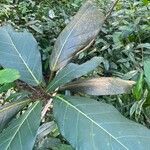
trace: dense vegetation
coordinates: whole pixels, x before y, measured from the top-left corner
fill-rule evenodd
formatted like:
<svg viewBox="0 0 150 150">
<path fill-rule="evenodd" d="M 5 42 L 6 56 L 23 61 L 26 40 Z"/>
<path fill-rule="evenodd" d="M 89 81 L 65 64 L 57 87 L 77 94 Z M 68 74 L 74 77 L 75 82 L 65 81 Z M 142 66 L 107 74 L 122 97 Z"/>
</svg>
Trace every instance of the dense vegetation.
<svg viewBox="0 0 150 150">
<path fill-rule="evenodd" d="M 94 142 L 97 148 L 98 138 L 105 139 L 100 149 L 111 149 L 111 145 L 119 149 L 118 142 L 116 137 L 119 132 L 126 135 L 130 133 L 132 136 L 137 134 L 141 137 L 130 139 L 131 143 L 120 142 L 124 149 L 131 149 L 148 150 L 149 142 L 148 140 L 150 124 L 150 28 L 150 4 L 148 0 L 120 0 L 115 7 L 114 10 L 103 24 L 104 19 L 101 13 L 107 16 L 113 3 L 108 0 L 97 0 L 96 6 L 101 9 L 100 18 L 90 18 L 95 26 L 101 24 L 101 31 L 97 33 L 95 28 L 91 30 L 98 34 L 92 36 L 89 31 L 90 41 L 86 41 L 81 49 L 89 47 L 71 59 L 71 63 L 63 64 L 63 61 L 69 52 L 65 51 L 65 55 L 60 62 L 55 62 L 57 57 L 55 57 L 54 46 L 57 41 L 57 37 L 62 35 L 62 40 L 65 35 L 61 34 L 62 30 L 67 26 L 79 9 L 85 2 L 81 0 L 19 0 L 0 0 L 0 35 L 0 63 L 1 67 L 0 74 L 0 139 L 0 150 L 12 149 L 13 150 L 17 147 L 21 149 L 19 145 L 23 145 L 22 149 L 31 149 L 34 144 L 34 149 L 71 150 L 74 148 L 84 150 L 89 150 L 94 147 L 89 136 L 95 134 Z M 14 54 L 9 51 L 10 47 L 3 40 L 7 40 L 10 46 L 9 40 L 4 33 L 5 29 L 14 39 L 13 44 L 20 48 L 25 43 L 24 52 L 20 51 L 25 60 L 31 50 L 33 52 L 30 61 L 28 69 L 34 65 L 35 69 L 33 69 L 37 79 L 41 82 L 41 86 L 38 86 L 38 80 L 32 81 L 29 73 L 26 72 L 24 66 L 19 66 L 14 67 L 15 62 L 19 62 L 19 58 L 15 58 Z M 115 140 L 116 145 L 108 138 L 99 133 L 96 128 L 92 129 L 93 133 L 87 133 L 91 130 L 88 120 L 93 121 L 91 126 L 98 125 L 100 128 L 101 121 L 95 117 L 91 118 L 86 114 L 91 113 L 97 113 L 100 109 L 100 112 L 111 110 L 116 118 L 112 119 L 113 114 L 100 114 L 98 118 L 103 118 L 102 122 L 108 121 L 113 122 L 118 120 L 126 124 L 134 124 L 129 126 L 124 125 L 125 133 L 123 133 L 121 126 L 115 129 L 111 123 L 112 129 L 107 128 L 113 135 L 110 139 Z M 77 120 L 81 126 L 80 131 L 82 141 L 75 141 L 78 137 L 74 126 Z M 81 109 L 75 106 L 83 104 L 86 100 L 87 107 Z M 78 116 L 77 111 L 82 115 L 83 119 L 72 120 Z M 125 117 L 134 121 L 133 123 L 120 116 L 120 112 Z M 81 44 L 79 40 L 74 38 L 74 44 Z M 86 30 L 82 24 L 81 30 L 77 29 L 77 36 L 79 31 Z M 23 125 L 18 134 L 15 130 L 20 130 L 16 127 Z M 60 86 L 58 96 L 56 89 Z M 25 72 L 21 72 L 18 68 L 22 68 Z M 35 65 L 35 55 L 38 61 Z M 67 128 L 62 129 L 65 123 Z M 20 138 L 20 143 L 17 146 L 18 140 Z M 142 139 L 142 135 L 148 138 Z M 106 86 L 110 84 L 110 89 Z M 3 50 L 7 53 L 5 56 Z M 54 107 L 54 116 L 52 112 Z M 42 118 L 40 115 L 42 109 Z M 84 143 L 84 137 L 87 142 Z M 59 55 L 59 47 L 57 53 Z M 64 68 L 57 72 L 60 68 Z M 130 128 L 133 130 L 131 134 Z M 88 29 L 87 23 L 85 26 Z M 92 106 L 88 107 L 89 103 Z M 75 110 L 71 111 L 72 107 Z M 74 70 L 72 74 L 69 73 Z M 136 142 L 138 143 L 136 148 Z"/>
</svg>

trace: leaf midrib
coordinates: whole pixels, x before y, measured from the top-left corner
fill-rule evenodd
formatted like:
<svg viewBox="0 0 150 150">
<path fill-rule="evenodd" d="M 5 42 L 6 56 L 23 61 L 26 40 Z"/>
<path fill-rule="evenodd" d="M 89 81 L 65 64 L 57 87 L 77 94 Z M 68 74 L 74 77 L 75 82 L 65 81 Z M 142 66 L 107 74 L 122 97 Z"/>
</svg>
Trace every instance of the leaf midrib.
<svg viewBox="0 0 150 150">
<path fill-rule="evenodd" d="M 58 54 L 55 60 L 54 64 L 52 68 L 52 70 L 55 70 L 55 68 L 57 64 L 59 58 L 62 52 L 64 47 L 68 40 L 70 36 L 74 30 L 75 28 L 82 19 L 83 17 L 86 13 L 90 7 L 89 5 L 87 9 L 85 12 L 84 12 L 75 24 L 70 32 L 66 38 L 63 45 L 62 46 L 59 53 Z"/>
<path fill-rule="evenodd" d="M 105 129 L 93 120 L 83 112 L 77 108 L 69 102 L 63 98 L 59 96 L 56 96 L 56 98 L 57 98 L 65 103 L 67 104 L 65 105 L 68 105 L 74 109 L 79 113 L 85 117 L 89 120 L 99 128 L 102 130 L 112 138 L 116 141 L 124 148 L 127 150 L 129 150 L 126 146 L 121 143 L 118 139 L 111 134 Z"/>
<path fill-rule="evenodd" d="M 16 106 L 21 105 L 28 102 L 29 101 L 31 100 L 24 100 L 26 101 L 17 102 L 19 103 L 14 103 L 14 104 L 7 107 L 7 105 L 5 109 L 4 107 L 1 111 L 0 109 L 0 113 L 4 113 L 3 112 L 8 110 Z"/>
<path fill-rule="evenodd" d="M 47 92 L 60 81 L 68 75 L 75 71 L 77 68 L 74 68 L 77 66 L 73 66 L 75 67 L 70 71 L 62 76 L 57 80 L 48 88 L 46 92 Z"/>
<path fill-rule="evenodd" d="M 22 56 L 17 49 L 13 41 L 11 36 L 6 30 L 5 28 L 4 30 L 7 34 L 12 44 L 11 44 L 14 48 L 20 58 L 27 69 L 37 84 L 37 85 L 40 84 L 40 83 L 36 77 L 34 75 L 31 70 L 28 66 L 26 62 L 25 61 Z"/>
<path fill-rule="evenodd" d="M 54 83 L 50 86 L 47 88 L 46 92 L 50 91 L 51 88 L 56 85 L 57 83 L 70 74 L 71 74 L 78 69 L 82 68 L 83 66 L 88 64 L 88 62 L 90 63 L 90 61 L 93 61 L 96 60 L 98 57 L 94 57 L 93 59 L 90 60 L 91 60 L 83 64 L 79 65 L 78 64 L 73 64 L 73 63 L 71 63 L 68 66 L 70 65 L 71 66 L 71 65 L 75 65 L 71 68 L 72 70 L 69 71 L 68 73 L 66 73 L 58 79 L 56 81 L 54 81 Z M 99 61 L 99 63 L 96 64 L 100 64 L 101 61 Z M 68 83 L 69 81 L 65 82 L 65 83 Z M 90 70 L 91 71 L 95 69 L 92 69 Z M 78 78 L 79 76 L 75 77 Z M 98 65 L 96 65 L 97 67 Z M 79 68 L 76 68 L 79 67 Z M 83 74 L 81 75 L 82 76 Z M 98 60 L 97 60 L 98 61 Z M 69 67 L 68 67 L 69 68 Z M 73 68 L 73 69 L 72 68 Z M 88 72 L 89 72 L 89 71 Z M 57 77 L 57 76 L 56 76 Z M 71 79 L 72 80 L 72 79 Z"/>
<path fill-rule="evenodd" d="M 29 115 L 30 115 L 33 110 L 34 112 L 34 108 L 40 103 L 38 102 L 36 102 L 36 103 L 32 109 L 30 110 L 26 116 L 22 121 L 18 127 L 18 128 L 11 139 L 6 148 L 6 150 L 8 150 L 10 145 L 11 145 L 12 142 L 19 131 L 21 127 L 27 119 Z"/>
</svg>

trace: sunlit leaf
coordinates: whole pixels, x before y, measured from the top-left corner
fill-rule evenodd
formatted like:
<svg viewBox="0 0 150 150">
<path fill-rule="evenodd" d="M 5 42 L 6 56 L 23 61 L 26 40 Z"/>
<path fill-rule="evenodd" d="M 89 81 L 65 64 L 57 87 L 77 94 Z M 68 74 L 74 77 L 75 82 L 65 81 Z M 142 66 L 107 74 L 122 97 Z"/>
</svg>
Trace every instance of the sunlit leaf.
<svg viewBox="0 0 150 150">
<path fill-rule="evenodd" d="M 145 5 L 148 5 L 150 2 L 149 0 L 142 0 Z"/>
<path fill-rule="evenodd" d="M 0 70 L 0 84 L 9 83 L 10 83 L 20 78 L 20 75 L 18 71 L 14 69 L 2 69 L 4 70 Z"/>
</svg>

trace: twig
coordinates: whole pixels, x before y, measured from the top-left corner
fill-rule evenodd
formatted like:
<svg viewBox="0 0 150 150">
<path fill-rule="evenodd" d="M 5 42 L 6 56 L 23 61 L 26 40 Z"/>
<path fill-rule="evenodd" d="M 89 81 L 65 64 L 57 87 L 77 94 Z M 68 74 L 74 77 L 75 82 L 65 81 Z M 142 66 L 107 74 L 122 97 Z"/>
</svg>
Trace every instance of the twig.
<svg viewBox="0 0 150 150">
<path fill-rule="evenodd" d="M 53 100 L 53 98 L 56 94 L 57 93 L 53 93 L 52 98 L 50 98 L 42 111 L 41 115 L 41 119 L 43 119 L 49 108 L 50 107 Z"/>
<path fill-rule="evenodd" d="M 109 13 L 107 14 L 104 20 L 105 22 L 107 19 L 111 14 L 114 9 L 114 8 L 117 4 L 119 1 L 120 0 L 116 0 L 113 5 L 110 9 Z"/>
<path fill-rule="evenodd" d="M 52 80 L 55 75 L 55 71 L 51 71 L 49 79 L 49 82 Z"/>
<path fill-rule="evenodd" d="M 41 115 L 41 119 L 43 119 L 49 108 L 50 107 L 53 100 L 51 97 L 50 100 L 49 99 L 43 110 L 42 111 Z"/>
</svg>

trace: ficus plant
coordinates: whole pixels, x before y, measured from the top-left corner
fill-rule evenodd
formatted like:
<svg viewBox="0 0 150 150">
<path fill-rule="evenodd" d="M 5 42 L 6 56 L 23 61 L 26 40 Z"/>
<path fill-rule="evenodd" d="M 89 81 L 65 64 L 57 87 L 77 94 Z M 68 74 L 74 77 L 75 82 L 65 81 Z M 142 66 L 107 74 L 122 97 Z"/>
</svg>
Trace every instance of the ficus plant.
<svg viewBox="0 0 150 150">
<path fill-rule="evenodd" d="M 18 32 L 9 26 L 4 26 L 0 27 L 0 65 L 4 68 L 9 68 L 17 70 L 20 74 L 14 80 L 18 78 L 29 86 L 29 87 L 42 93 L 43 97 L 38 98 L 38 94 L 16 100 L 15 100 L 0 107 L 0 150 L 32 150 L 36 139 L 37 131 L 41 123 L 41 119 L 46 113 L 47 104 L 53 105 L 53 115 L 60 131 L 63 137 L 77 150 L 108 150 L 112 149 L 119 150 L 148 150 L 150 146 L 150 132 L 147 128 L 124 117 L 112 106 L 105 103 L 99 102 L 86 96 L 87 95 L 92 95 L 96 96 L 101 95 L 114 95 L 128 93 L 130 92 L 135 82 L 112 77 L 101 77 L 86 79 L 81 77 L 91 72 L 96 68 L 100 66 L 105 60 L 101 57 L 95 57 L 82 64 L 71 63 L 72 58 L 73 58 L 91 46 L 97 35 L 98 35 L 105 20 L 105 17 L 94 1 L 87 1 L 81 8 L 64 30 L 60 34 L 55 43 L 51 56 L 49 60 L 50 64 L 50 70 L 49 81 L 46 80 L 42 74 L 42 66 L 41 57 L 38 44 L 32 34 L 26 31 L 22 32 Z M 81 96 L 73 96 L 75 95 L 83 95 Z M 1 85 L 5 83 L 0 82 Z"/>
</svg>

